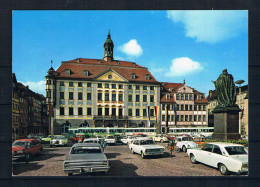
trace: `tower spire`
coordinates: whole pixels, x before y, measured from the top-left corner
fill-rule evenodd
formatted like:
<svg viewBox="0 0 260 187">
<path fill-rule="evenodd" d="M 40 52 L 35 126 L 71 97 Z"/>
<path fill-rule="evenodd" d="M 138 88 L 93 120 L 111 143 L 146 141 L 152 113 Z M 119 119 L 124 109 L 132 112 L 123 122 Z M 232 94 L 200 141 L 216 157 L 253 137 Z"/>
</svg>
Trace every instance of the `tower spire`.
<svg viewBox="0 0 260 187">
<path fill-rule="evenodd" d="M 113 42 L 111 38 L 110 32 L 110 28 L 109 28 L 106 41 L 105 40 L 104 47 L 104 60 L 106 61 L 110 59 L 111 60 L 113 60 L 113 50 L 114 46 Z"/>
<path fill-rule="evenodd" d="M 53 64 L 53 60 L 51 58 L 51 68 Z"/>
</svg>

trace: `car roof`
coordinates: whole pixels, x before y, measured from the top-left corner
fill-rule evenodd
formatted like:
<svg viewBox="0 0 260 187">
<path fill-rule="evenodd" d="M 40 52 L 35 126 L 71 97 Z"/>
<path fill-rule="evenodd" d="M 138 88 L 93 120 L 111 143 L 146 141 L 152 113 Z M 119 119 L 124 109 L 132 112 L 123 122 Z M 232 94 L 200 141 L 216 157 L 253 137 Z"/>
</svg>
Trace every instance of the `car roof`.
<svg viewBox="0 0 260 187">
<path fill-rule="evenodd" d="M 98 141 L 98 139 L 96 138 L 86 138 L 88 139 L 84 139 L 84 141 L 90 140 L 94 140 Z"/>
<path fill-rule="evenodd" d="M 17 139 L 19 140 L 14 140 L 17 141 L 40 141 L 37 139 Z"/>
<path fill-rule="evenodd" d="M 223 142 L 211 142 L 207 144 L 212 144 L 225 147 L 226 146 L 244 146 L 240 144 L 231 143 Z"/>
<path fill-rule="evenodd" d="M 77 143 L 72 146 L 73 147 L 99 147 L 101 146 L 97 143 Z"/>
</svg>

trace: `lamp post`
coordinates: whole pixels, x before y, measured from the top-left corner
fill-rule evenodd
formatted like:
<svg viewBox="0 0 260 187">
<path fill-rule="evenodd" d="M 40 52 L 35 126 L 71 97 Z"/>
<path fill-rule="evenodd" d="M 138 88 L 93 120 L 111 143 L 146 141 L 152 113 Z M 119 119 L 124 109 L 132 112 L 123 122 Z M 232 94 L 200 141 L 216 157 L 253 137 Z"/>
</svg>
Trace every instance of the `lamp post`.
<svg viewBox="0 0 260 187">
<path fill-rule="evenodd" d="M 242 84 L 246 81 L 242 80 L 237 80 L 239 81 L 234 82 L 239 85 L 239 107 L 241 110 L 240 102 L 241 104 L 240 100 L 241 101 L 240 97 L 241 91 L 241 84 Z M 241 113 L 239 111 L 239 134 L 241 134 L 241 118 L 240 120 L 241 116 L 240 117 Z"/>
</svg>

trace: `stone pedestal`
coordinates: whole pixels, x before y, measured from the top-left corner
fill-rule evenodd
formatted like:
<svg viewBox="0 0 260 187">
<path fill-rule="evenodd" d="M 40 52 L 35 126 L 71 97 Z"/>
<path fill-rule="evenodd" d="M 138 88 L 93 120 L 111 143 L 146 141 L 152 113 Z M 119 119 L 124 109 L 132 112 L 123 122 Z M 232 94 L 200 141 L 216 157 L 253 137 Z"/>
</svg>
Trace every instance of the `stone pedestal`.
<svg viewBox="0 0 260 187">
<path fill-rule="evenodd" d="M 239 129 L 239 115 L 240 109 L 238 108 L 233 108 L 233 109 L 213 110 L 214 116 L 214 132 L 212 136 L 212 139 L 227 140 L 233 139 L 231 140 L 236 140 L 240 138 Z"/>
</svg>

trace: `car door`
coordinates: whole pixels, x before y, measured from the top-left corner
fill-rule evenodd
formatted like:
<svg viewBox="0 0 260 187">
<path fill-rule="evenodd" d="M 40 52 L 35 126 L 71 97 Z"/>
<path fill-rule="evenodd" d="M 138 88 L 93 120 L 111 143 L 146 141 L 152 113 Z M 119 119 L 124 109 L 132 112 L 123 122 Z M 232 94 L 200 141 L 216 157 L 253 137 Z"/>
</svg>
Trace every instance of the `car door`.
<svg viewBox="0 0 260 187">
<path fill-rule="evenodd" d="M 212 155 L 211 153 L 210 161 L 209 165 L 213 167 L 217 167 L 217 164 L 224 159 L 225 159 L 222 154 L 222 152 L 219 146 L 215 145 L 213 147 Z"/>
<path fill-rule="evenodd" d="M 30 153 L 31 155 L 35 155 L 37 151 L 37 145 L 36 147 L 37 141 L 33 141 L 31 142 Z"/>
<path fill-rule="evenodd" d="M 196 159 L 200 162 L 208 165 L 211 163 L 211 158 L 213 146 L 212 144 L 205 144 L 201 150 L 199 151 L 197 155 L 195 155 Z"/>
</svg>

